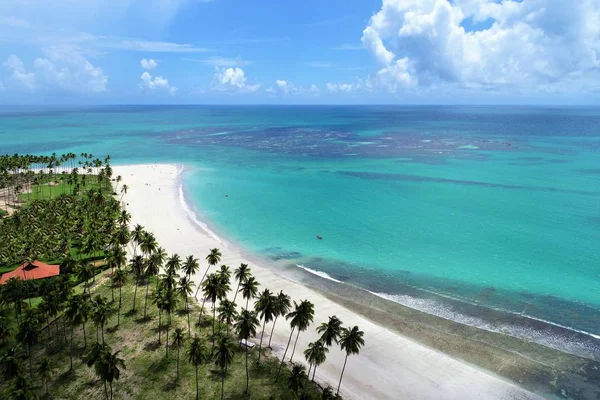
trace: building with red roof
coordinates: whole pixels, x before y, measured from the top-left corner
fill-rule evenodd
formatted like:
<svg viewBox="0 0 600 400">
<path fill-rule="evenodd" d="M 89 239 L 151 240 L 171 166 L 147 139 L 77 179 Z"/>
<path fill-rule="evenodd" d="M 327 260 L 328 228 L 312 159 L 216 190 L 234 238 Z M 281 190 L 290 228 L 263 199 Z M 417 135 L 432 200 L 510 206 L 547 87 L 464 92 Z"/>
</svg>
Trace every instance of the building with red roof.
<svg viewBox="0 0 600 400">
<path fill-rule="evenodd" d="M 5 284 L 9 279 L 14 278 L 29 280 L 41 279 L 59 275 L 60 273 L 60 265 L 50 265 L 37 260 L 32 262 L 26 262 L 14 270 L 10 272 L 3 274 L 0 279 L 0 285 Z"/>
</svg>

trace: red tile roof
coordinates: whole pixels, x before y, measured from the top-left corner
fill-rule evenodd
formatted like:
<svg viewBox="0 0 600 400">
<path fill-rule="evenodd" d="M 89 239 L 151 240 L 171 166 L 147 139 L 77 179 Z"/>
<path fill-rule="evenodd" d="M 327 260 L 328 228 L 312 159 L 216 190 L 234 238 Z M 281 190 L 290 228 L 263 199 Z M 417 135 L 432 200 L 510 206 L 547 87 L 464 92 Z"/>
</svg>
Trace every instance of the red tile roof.
<svg viewBox="0 0 600 400">
<path fill-rule="evenodd" d="M 50 265 L 37 260 L 30 263 L 26 262 L 14 270 L 10 272 L 3 274 L 0 280 L 0 285 L 5 284 L 10 278 L 17 278 L 27 280 L 40 279 L 60 275 L 60 265 Z"/>
</svg>

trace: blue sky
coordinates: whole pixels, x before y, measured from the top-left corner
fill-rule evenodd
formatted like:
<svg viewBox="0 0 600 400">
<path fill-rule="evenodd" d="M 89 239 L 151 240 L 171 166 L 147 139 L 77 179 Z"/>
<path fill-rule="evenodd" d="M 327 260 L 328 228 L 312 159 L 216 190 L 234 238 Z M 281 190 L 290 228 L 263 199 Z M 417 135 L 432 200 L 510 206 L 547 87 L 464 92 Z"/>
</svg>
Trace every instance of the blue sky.
<svg viewBox="0 0 600 400">
<path fill-rule="evenodd" d="M 383 103 L 468 103 L 598 104 L 600 59 L 600 0 L 581 0 L 567 3 L 555 0 L 306 0 L 302 1 L 176 0 L 3 0 L 0 4 L 0 104 L 138 103 L 233 104 L 247 103 L 306 104 Z"/>
</svg>

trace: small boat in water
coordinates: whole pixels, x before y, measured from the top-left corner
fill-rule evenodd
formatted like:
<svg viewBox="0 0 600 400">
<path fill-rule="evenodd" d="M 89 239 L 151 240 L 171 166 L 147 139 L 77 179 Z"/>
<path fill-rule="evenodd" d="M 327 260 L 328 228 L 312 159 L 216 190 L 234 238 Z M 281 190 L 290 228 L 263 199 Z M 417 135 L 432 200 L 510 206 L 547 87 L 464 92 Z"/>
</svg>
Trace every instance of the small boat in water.
<svg viewBox="0 0 600 400">
<path fill-rule="evenodd" d="M 322 240 L 324 238 L 320 235 L 316 235 L 316 237 L 320 240 Z"/>
</svg>

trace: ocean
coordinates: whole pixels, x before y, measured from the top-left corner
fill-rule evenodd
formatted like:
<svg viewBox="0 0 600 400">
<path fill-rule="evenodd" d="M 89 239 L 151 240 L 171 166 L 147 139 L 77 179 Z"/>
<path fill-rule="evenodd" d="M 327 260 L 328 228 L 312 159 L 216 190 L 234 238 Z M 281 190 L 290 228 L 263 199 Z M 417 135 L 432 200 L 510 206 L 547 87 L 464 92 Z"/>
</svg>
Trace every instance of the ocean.
<svg viewBox="0 0 600 400">
<path fill-rule="evenodd" d="M 330 106 L 104 106 L 74 108 L 0 107 L 0 149 L 2 153 L 77 153 L 110 154 L 115 164 L 168 162 L 186 165 L 184 184 L 185 197 L 210 227 L 243 248 L 273 262 L 273 267 L 288 266 L 323 278 L 354 285 L 390 300 L 456 321 L 525 338 L 581 355 L 600 357 L 600 107 Z"/>
</svg>

